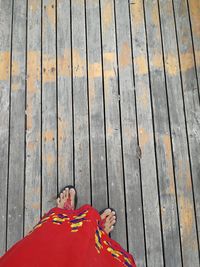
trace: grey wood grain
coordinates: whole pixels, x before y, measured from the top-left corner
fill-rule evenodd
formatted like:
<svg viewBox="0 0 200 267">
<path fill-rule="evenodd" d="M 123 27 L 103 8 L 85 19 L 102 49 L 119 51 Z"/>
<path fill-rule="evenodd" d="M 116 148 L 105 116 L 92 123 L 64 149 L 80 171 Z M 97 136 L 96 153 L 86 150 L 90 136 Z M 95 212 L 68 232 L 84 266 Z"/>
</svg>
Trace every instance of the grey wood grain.
<svg viewBox="0 0 200 267">
<path fill-rule="evenodd" d="M 25 234 L 29 232 L 35 224 L 36 225 L 40 218 L 41 194 L 41 0 L 37 0 L 35 1 L 28 1 L 28 14 L 27 21 L 28 25 L 27 32 L 27 84 L 26 123 L 26 168 L 25 191 Z"/>
<path fill-rule="evenodd" d="M 84 0 L 76 0 L 71 2 L 72 6 L 72 44 L 73 52 L 72 56 L 73 68 L 73 99 L 74 121 L 74 140 L 75 150 L 74 154 L 75 160 L 75 184 L 77 189 L 79 193 L 79 206 L 86 203 L 91 204 L 90 179 L 90 165 L 89 142 L 88 113 L 88 106 L 87 83 L 87 75 L 86 54 L 86 50 L 85 11 L 85 7 Z"/>
<path fill-rule="evenodd" d="M 106 156 L 105 137 L 104 104 L 103 93 L 102 70 L 101 45 L 100 26 L 100 19 L 99 0 L 90 0 L 86 2 L 86 8 L 87 30 L 87 44 L 88 66 L 88 79 L 89 101 L 90 129 L 91 158 L 91 173 L 92 183 L 91 187 L 92 197 L 92 205 L 98 210 L 108 207 L 108 203 L 106 165 Z"/>
<path fill-rule="evenodd" d="M 5 1 L 1 0 L 0 3 L 0 115 L 0 176 L 0 208 L 1 212 L 0 221 L 0 237 L 1 235 L 0 244 L 0 255 L 3 255 L 6 250 L 6 218 L 7 196 L 7 192 L 8 170 L 8 153 L 9 131 L 9 108 L 10 102 L 9 98 L 10 90 L 10 72 L 11 50 L 11 42 L 12 20 L 12 1 Z"/>
<path fill-rule="evenodd" d="M 195 248 L 197 246 L 197 242 L 195 232 L 195 221 L 193 203 L 192 195 L 191 176 L 187 142 L 187 135 L 185 122 L 184 105 L 182 93 L 181 80 L 179 69 L 179 60 L 178 56 L 177 45 L 173 7 L 171 1 L 160 1 L 161 22 L 162 30 L 166 77 L 167 87 L 169 106 L 172 137 L 175 177 L 177 194 L 181 241 L 183 266 L 187 266 L 190 265 L 189 261 L 192 261 L 194 266 L 198 266 L 198 260 Z M 171 36 L 169 39 L 169 31 Z"/>
<path fill-rule="evenodd" d="M 177 29 L 177 39 L 178 43 L 181 77 L 181 82 L 183 93 L 187 126 L 188 141 L 191 165 L 191 170 L 187 171 L 190 173 L 187 177 L 185 184 L 184 201 L 180 204 L 180 208 L 185 209 L 190 217 L 189 229 L 184 225 L 182 227 L 182 236 L 183 258 L 185 266 L 192 263 L 194 266 L 200 264 L 199 259 L 199 246 L 197 238 L 197 228 L 195 216 L 195 212 L 200 210 L 200 199 L 199 195 L 200 189 L 199 179 L 200 171 L 200 158 L 195 155 L 200 155 L 200 112 L 199 97 L 197 83 L 192 45 L 190 26 L 186 2 L 178 0 L 174 2 L 175 17 Z M 195 189 L 195 204 L 194 202 L 193 189 L 193 185 Z M 199 215 L 198 213 L 198 223 L 199 221 Z M 195 210 L 194 203 L 197 209 Z M 184 224 L 186 224 L 185 220 Z"/>
<path fill-rule="evenodd" d="M 54 0 L 44 0 L 42 8 L 42 66 L 42 213 L 47 212 L 47 210 L 51 208 L 54 203 L 54 199 L 51 199 L 57 194 L 57 113 L 56 84 L 56 26 L 55 22 L 56 14 L 55 10 L 56 8 Z"/>
<path fill-rule="evenodd" d="M 104 92 L 105 106 L 106 128 L 106 137 L 107 155 L 108 163 L 107 161 L 108 173 L 109 205 L 116 209 L 119 227 L 113 228 L 112 237 L 118 241 L 126 250 L 127 246 L 125 207 L 123 176 L 122 150 L 121 143 L 121 138 L 119 106 L 118 85 L 117 62 L 116 53 L 115 26 L 114 1 L 102 0 L 101 3 L 101 16 L 102 38 L 102 43 L 103 47 L 102 51 L 103 61 Z"/>
<path fill-rule="evenodd" d="M 116 20 L 116 27 L 118 55 L 119 79 L 121 117 L 122 137 L 123 145 L 124 175 L 125 189 L 124 193 L 126 198 L 126 214 L 128 234 L 128 247 L 134 258 L 137 266 L 144 266 L 145 258 L 145 251 L 144 228 L 143 220 L 141 188 L 139 158 L 137 153 L 138 145 L 137 120 L 136 116 L 134 79 L 133 74 L 133 68 L 131 38 L 129 3 L 126 1 L 115 0 Z"/>
<path fill-rule="evenodd" d="M 147 31 L 148 48 L 150 71 L 150 79 L 153 108 L 153 117 L 155 129 L 156 151 L 159 186 L 160 205 L 161 213 L 164 248 L 164 257 L 166 266 L 182 266 L 181 257 L 181 253 L 177 207 L 173 165 L 172 158 L 171 135 L 169 122 L 168 109 L 167 96 L 166 92 L 162 46 L 159 15 L 157 1 L 151 0 L 153 1 L 145 1 L 145 7 Z M 162 17 L 168 16 L 163 12 Z M 171 255 L 175 255 L 172 258 Z"/>
<path fill-rule="evenodd" d="M 194 50 L 193 72 L 194 71 L 196 71 L 197 79 L 197 83 L 194 85 L 197 86 L 199 90 L 199 95 L 200 93 L 200 39 L 200 2 L 198 1 L 190 0 L 189 2 L 188 0 L 188 5 L 190 17 L 189 18 L 191 22 L 191 29 L 190 29 L 192 32 L 191 41 L 193 41 L 193 44 L 190 43 L 190 50 L 192 45 Z M 191 156 L 193 163 L 192 162 L 193 167 L 192 171 L 193 179 L 193 183 L 195 202 L 196 214 L 197 222 L 198 236 L 198 240 L 200 237 L 200 193 L 199 195 L 200 189 L 200 168 L 198 162 L 194 161 L 194 156 L 196 152 L 196 150 L 191 150 L 192 156 Z M 200 126 L 200 120 L 199 109 L 198 107 L 198 111 L 194 116 L 193 120 L 195 119 L 194 125 L 192 125 L 193 137 L 193 141 L 195 137 L 197 144 L 199 149 L 200 141 L 200 135 L 198 131 L 198 129 Z M 192 145 L 193 149 L 195 144 Z M 194 95 L 197 96 L 197 94 Z M 198 100 L 197 103 L 198 105 Z M 200 242 L 199 245 L 200 247 Z"/>
<path fill-rule="evenodd" d="M 70 16 L 70 1 L 63 0 L 57 2 L 57 48 L 58 80 L 58 180 L 59 190 L 68 184 L 73 184 L 74 180 L 73 157 L 73 117 L 72 111 L 73 107 L 72 102 L 72 85 L 71 58 L 71 36 L 70 27 L 71 23 Z"/>
<path fill-rule="evenodd" d="M 143 1 L 138 1 L 136 2 L 130 1 L 132 25 L 133 51 L 135 75 L 135 88 L 136 92 L 138 123 L 139 143 L 141 150 L 141 157 L 140 161 L 141 167 L 142 191 L 143 195 L 143 206 L 145 229 L 146 255 L 146 266 L 164 266 L 162 239 L 160 220 L 160 214 L 159 199 L 157 181 L 155 151 L 153 129 L 152 113 L 150 92 L 148 58 L 147 59 L 146 43 L 146 39 L 144 19 Z"/>
<path fill-rule="evenodd" d="M 11 94 L 10 129 L 9 165 L 9 171 L 8 192 L 9 196 L 8 201 L 7 236 L 7 248 L 9 248 L 18 240 L 23 237 L 23 229 L 24 221 L 23 223 L 24 211 L 24 169 L 25 161 L 24 157 L 25 149 L 25 75 L 26 49 L 25 51 L 26 43 L 26 1 L 14 1 L 13 14 L 13 26 L 12 45 L 12 49 Z"/>
<path fill-rule="evenodd" d="M 198 86 L 199 93 L 200 95 L 200 51 L 200 18 L 200 1 L 194 0 L 187 0 L 187 5 L 189 18 L 191 23 L 191 30 L 192 36 L 191 36 L 193 43 L 194 54 L 195 64 L 196 69 Z M 199 212 L 200 214 L 200 211 Z"/>
<path fill-rule="evenodd" d="M 190 0 L 189 2 L 188 0 L 190 18 L 191 22 L 191 27 L 192 35 L 194 50 L 194 57 L 196 70 L 197 78 L 197 84 L 199 91 L 199 95 L 200 93 L 200 18 L 200 1 L 198 1 Z M 193 186 L 194 190 L 196 214 L 197 220 L 198 238 L 200 238 L 200 177 L 200 173 L 199 164 L 195 165 L 192 171 L 193 173 Z M 196 125 L 194 126 L 193 124 L 193 132 L 197 133 L 196 134 L 195 137 L 197 140 L 198 144 L 200 144 L 200 134 L 196 131 L 198 130 Z M 195 114 L 196 119 L 194 123 L 200 125 L 200 118 L 198 114 Z M 192 154 L 197 152 L 195 150 Z"/>
</svg>

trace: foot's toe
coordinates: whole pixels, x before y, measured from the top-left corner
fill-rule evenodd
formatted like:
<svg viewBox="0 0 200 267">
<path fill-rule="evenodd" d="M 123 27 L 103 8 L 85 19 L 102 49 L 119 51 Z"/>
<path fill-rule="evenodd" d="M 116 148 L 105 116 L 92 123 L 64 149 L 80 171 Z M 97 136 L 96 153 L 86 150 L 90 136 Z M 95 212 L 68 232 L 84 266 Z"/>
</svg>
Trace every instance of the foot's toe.
<svg viewBox="0 0 200 267">
<path fill-rule="evenodd" d="M 74 188 L 70 188 L 69 192 L 71 201 L 71 205 L 74 210 L 75 202 L 75 195 L 76 193 Z"/>
<path fill-rule="evenodd" d="M 109 215 L 111 214 L 111 209 L 106 209 L 101 215 L 101 219 L 103 220 L 104 219 Z"/>
<path fill-rule="evenodd" d="M 60 198 L 59 199 L 58 197 L 56 201 L 58 206 L 60 203 Z"/>
<path fill-rule="evenodd" d="M 114 213 L 112 212 L 107 216 L 107 220 L 110 221 L 113 219 L 114 215 Z"/>
<path fill-rule="evenodd" d="M 69 196 L 69 188 L 66 188 L 65 191 L 65 198 L 66 200 Z"/>
<path fill-rule="evenodd" d="M 64 190 L 60 195 L 60 196 L 63 201 L 64 197 Z"/>
</svg>

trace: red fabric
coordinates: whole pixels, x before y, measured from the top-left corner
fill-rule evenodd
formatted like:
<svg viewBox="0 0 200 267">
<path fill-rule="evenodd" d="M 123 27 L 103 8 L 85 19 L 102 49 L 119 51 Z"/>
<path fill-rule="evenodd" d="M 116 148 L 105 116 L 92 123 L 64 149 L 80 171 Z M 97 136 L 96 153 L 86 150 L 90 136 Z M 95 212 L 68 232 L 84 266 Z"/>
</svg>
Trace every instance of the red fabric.
<svg viewBox="0 0 200 267">
<path fill-rule="evenodd" d="M 40 221 L 26 237 L 19 241 L 6 252 L 0 259 L 0 267 L 40 267 L 44 266 L 53 267 L 65 267 L 69 266 L 78 267 L 116 267 L 121 266 L 136 267 L 133 257 L 127 252 L 115 241 L 110 238 L 103 230 L 100 225 L 100 215 L 96 209 L 89 205 L 84 205 L 76 210 L 65 210 L 57 207 L 52 209 L 46 214 L 45 214 Z"/>
</svg>

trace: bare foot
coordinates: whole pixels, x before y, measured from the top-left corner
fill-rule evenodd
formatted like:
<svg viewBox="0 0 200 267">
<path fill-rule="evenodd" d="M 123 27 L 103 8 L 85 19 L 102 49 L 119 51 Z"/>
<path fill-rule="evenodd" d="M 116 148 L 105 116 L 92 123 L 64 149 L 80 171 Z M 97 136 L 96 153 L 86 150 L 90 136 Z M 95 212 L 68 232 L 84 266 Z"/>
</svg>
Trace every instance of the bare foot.
<svg viewBox="0 0 200 267">
<path fill-rule="evenodd" d="M 71 187 L 69 191 L 69 188 L 65 188 L 65 190 L 59 195 L 61 196 L 57 198 L 57 207 L 65 209 L 74 210 L 74 204 L 75 194 L 75 190 L 72 188 Z"/>
<path fill-rule="evenodd" d="M 101 215 L 101 219 L 104 220 L 105 220 L 103 228 L 106 233 L 109 234 L 114 228 L 114 224 L 116 223 L 116 219 L 115 212 L 110 210 L 111 209 L 106 209 Z"/>
</svg>

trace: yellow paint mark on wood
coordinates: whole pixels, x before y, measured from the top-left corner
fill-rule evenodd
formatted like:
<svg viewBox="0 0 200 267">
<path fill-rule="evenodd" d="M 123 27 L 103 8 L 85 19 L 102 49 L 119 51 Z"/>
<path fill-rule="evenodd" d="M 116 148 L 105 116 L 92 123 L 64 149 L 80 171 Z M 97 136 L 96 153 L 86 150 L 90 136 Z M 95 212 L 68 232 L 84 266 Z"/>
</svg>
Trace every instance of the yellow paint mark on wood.
<svg viewBox="0 0 200 267">
<path fill-rule="evenodd" d="M 52 130 L 48 130 L 44 132 L 43 133 L 43 138 L 45 142 L 46 140 L 46 142 L 54 140 L 54 131 Z"/>
<path fill-rule="evenodd" d="M 101 77 L 102 75 L 102 65 L 100 63 L 97 62 L 89 64 L 88 70 L 88 74 L 90 78 L 92 78 Z"/>
<path fill-rule="evenodd" d="M 36 144 L 38 144 L 34 141 L 28 141 L 27 144 L 27 150 L 34 150 L 36 148 Z"/>
<path fill-rule="evenodd" d="M 195 53 L 196 62 L 198 69 L 200 66 L 200 50 L 196 50 Z"/>
<path fill-rule="evenodd" d="M 60 155 L 60 152 L 58 158 L 59 166 L 60 170 L 64 170 L 66 166 L 66 161 L 67 159 L 62 155 Z"/>
<path fill-rule="evenodd" d="M 12 76 L 18 76 L 20 73 L 20 66 L 18 61 L 13 60 L 12 63 Z"/>
<path fill-rule="evenodd" d="M 56 60 L 55 58 L 51 58 L 49 55 L 45 54 L 43 56 L 43 77 L 42 75 L 43 81 L 44 83 L 48 82 L 52 82 L 56 81 Z"/>
<path fill-rule="evenodd" d="M 116 74 L 113 66 L 113 69 L 109 70 L 105 70 L 104 72 L 104 76 L 107 80 L 108 79 L 116 76 L 114 75 Z"/>
<path fill-rule="evenodd" d="M 192 27 L 192 31 L 194 36 L 195 35 L 196 37 L 200 37 L 200 1 L 194 0 L 190 0 L 189 3 L 191 15 Z"/>
<path fill-rule="evenodd" d="M 62 142 L 68 138 L 68 124 L 65 120 L 61 119 L 63 120 L 58 120 L 58 138 L 60 142 Z"/>
<path fill-rule="evenodd" d="M 173 170 L 172 159 L 171 144 L 171 140 L 169 135 L 166 134 L 162 136 L 163 140 L 164 147 L 165 149 L 166 161 L 167 174 L 169 178 L 170 183 L 167 194 L 168 193 L 172 195 L 176 194 L 175 193 L 174 180 Z"/>
<path fill-rule="evenodd" d="M 134 59 L 135 65 L 135 70 L 136 74 L 140 74 L 143 75 L 148 73 L 148 66 L 146 56 L 142 55 L 135 57 L 135 61 Z"/>
<path fill-rule="evenodd" d="M 71 75 L 71 50 L 66 48 L 65 48 L 64 52 L 62 56 L 58 57 L 58 74 L 59 76 L 70 77 Z"/>
<path fill-rule="evenodd" d="M 119 60 L 119 64 L 122 68 L 127 66 L 131 64 L 132 60 L 131 55 L 131 51 L 130 46 L 128 42 L 124 42 L 120 50 Z"/>
<path fill-rule="evenodd" d="M 159 19 L 158 12 L 158 8 L 156 4 L 154 4 L 153 7 L 152 14 L 151 12 L 152 23 L 156 26 L 158 27 L 159 25 Z"/>
<path fill-rule="evenodd" d="M 139 26 L 144 22 L 143 5 L 142 1 L 136 1 L 132 0 L 130 4 L 131 17 L 133 25 L 135 26 L 133 27 L 137 27 Z"/>
<path fill-rule="evenodd" d="M 106 52 L 103 54 L 104 64 L 104 78 L 107 79 L 114 77 L 115 77 L 116 73 L 116 70 L 114 68 L 114 64 L 116 60 L 116 54 L 113 52 Z"/>
<path fill-rule="evenodd" d="M 78 50 L 79 49 L 74 48 L 73 51 L 73 76 L 76 77 L 82 77 L 86 75 L 86 63 L 85 59 L 82 58 Z"/>
<path fill-rule="evenodd" d="M 184 53 L 181 53 L 180 55 L 181 67 L 181 71 L 185 72 L 189 70 L 194 67 L 194 63 L 193 52 L 188 52 Z"/>
<path fill-rule="evenodd" d="M 149 141 L 149 134 L 146 130 L 145 128 L 139 128 L 139 141 L 141 149 L 143 150 L 145 146 Z"/>
<path fill-rule="evenodd" d="M 113 14 L 112 6 L 112 2 L 110 1 L 108 1 L 104 7 L 102 12 L 102 16 L 103 28 L 105 30 L 107 30 L 111 24 L 112 20 L 112 12 Z"/>
<path fill-rule="evenodd" d="M 180 220 L 181 232 L 183 236 L 185 242 L 190 236 L 193 228 L 194 221 L 193 206 L 191 203 L 191 199 L 190 201 L 186 196 L 182 195 L 179 198 L 179 210 Z"/>
<path fill-rule="evenodd" d="M 107 130 L 107 136 L 113 136 L 114 130 L 112 127 L 108 127 Z"/>
<path fill-rule="evenodd" d="M 190 192 L 191 192 L 192 188 L 192 186 L 191 175 L 189 162 L 187 161 L 183 163 L 182 160 L 179 160 L 178 163 L 178 178 L 180 179 L 184 179 L 184 187 L 185 191 Z"/>
<path fill-rule="evenodd" d="M 141 84 L 140 87 L 141 92 L 142 90 L 141 94 L 138 94 L 138 100 L 140 104 L 145 110 L 148 106 L 149 100 L 149 97 L 147 93 L 149 91 L 146 89 L 146 85 L 145 84 Z"/>
<path fill-rule="evenodd" d="M 49 5 L 44 6 L 44 10 L 45 10 L 48 17 L 48 21 L 54 26 L 55 26 L 55 1 L 53 1 L 55 0 L 51 1 L 47 4 Z"/>
<path fill-rule="evenodd" d="M 157 68 L 162 68 L 163 66 L 163 62 L 162 55 L 157 53 L 153 55 L 152 60 L 151 62 L 154 67 Z"/>
<path fill-rule="evenodd" d="M 28 73 L 27 82 L 27 89 L 28 93 L 34 93 L 40 88 L 37 88 L 37 81 L 40 81 L 40 63 L 41 65 L 40 58 L 40 52 L 38 51 L 28 51 L 27 58 L 27 75 Z"/>
<path fill-rule="evenodd" d="M 45 159 L 47 164 L 47 168 L 51 167 L 55 162 L 55 156 L 51 153 L 47 153 L 45 157 L 43 158 Z"/>
<path fill-rule="evenodd" d="M 17 83 L 13 83 L 11 89 L 12 87 L 12 91 L 18 91 L 20 88 L 20 83 L 19 82 Z"/>
<path fill-rule="evenodd" d="M 108 62 L 114 62 L 115 58 L 115 56 L 116 56 L 114 52 L 104 52 L 103 55 L 103 59 Z"/>
<path fill-rule="evenodd" d="M 169 75 L 173 76 L 177 75 L 178 71 L 179 73 L 179 68 L 177 55 L 173 54 L 167 54 L 165 60 L 165 67 L 166 71 Z"/>
<path fill-rule="evenodd" d="M 38 210 L 40 209 L 40 203 L 32 203 L 31 208 Z"/>
<path fill-rule="evenodd" d="M 4 52 L 0 52 L 0 80 L 7 80 L 9 79 L 10 69 L 9 71 L 10 61 L 10 52 L 6 51 L 2 51 Z"/>
<path fill-rule="evenodd" d="M 190 167 L 188 163 L 186 166 L 186 186 L 187 190 L 190 190 L 188 191 L 192 190 L 192 185 L 191 176 Z"/>
<path fill-rule="evenodd" d="M 29 3 L 29 9 L 33 12 L 37 12 L 35 11 L 40 10 L 41 6 L 41 0 L 30 0 Z"/>
</svg>

